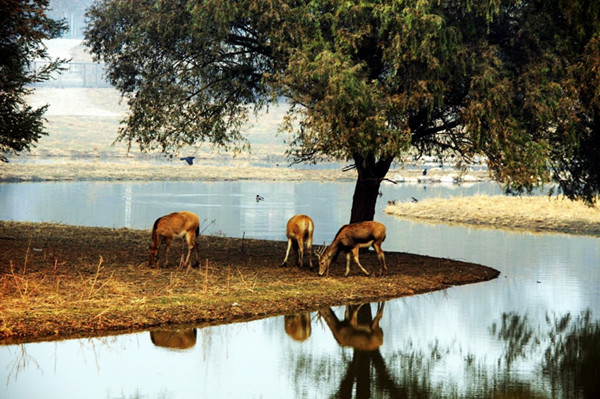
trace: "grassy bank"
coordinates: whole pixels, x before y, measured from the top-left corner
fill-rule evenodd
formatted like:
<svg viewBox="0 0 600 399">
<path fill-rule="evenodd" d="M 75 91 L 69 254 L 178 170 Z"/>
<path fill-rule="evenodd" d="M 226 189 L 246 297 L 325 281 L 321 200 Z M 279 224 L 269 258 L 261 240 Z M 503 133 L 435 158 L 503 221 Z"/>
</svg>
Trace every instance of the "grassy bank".
<svg viewBox="0 0 600 399">
<path fill-rule="evenodd" d="M 587 206 L 580 202 L 574 202 L 562 197 L 525 197 L 491 196 L 479 195 L 479 196 L 444 198 L 431 198 L 416 202 L 399 202 L 388 204 L 384 211 L 389 214 L 408 219 L 432 222 L 455 223 L 482 227 L 539 232 L 548 232 L 600 236 L 600 208 Z"/>
<path fill-rule="evenodd" d="M 49 224 L 0 222 L 0 344 L 141 330 L 154 326 L 191 323 L 197 326 L 242 321 L 345 304 L 380 300 L 442 289 L 450 286 L 488 280 L 497 276 L 498 272 L 487 267 L 463 262 L 399 253 L 385 252 L 389 273 L 382 277 L 365 277 L 353 266 L 350 277 L 344 278 L 344 256 L 333 265 L 330 277 L 319 278 L 315 272 L 294 267 L 279 268 L 286 249 L 286 242 L 203 236 L 199 238 L 200 268 L 180 270 L 176 265 L 180 255 L 178 242 L 174 243 L 169 268 L 149 268 L 147 261 L 150 231 L 141 230 L 94 228 Z M 376 256 L 369 252 L 360 257 L 366 269 L 377 270 Z"/>
<path fill-rule="evenodd" d="M 232 166 L 195 165 L 188 166 L 181 163 L 160 164 L 144 161 L 122 159 L 118 160 L 104 161 L 91 159 L 87 161 L 63 159 L 55 159 L 49 162 L 39 163 L 12 163 L 0 165 L 0 182 L 74 181 L 206 181 L 217 180 L 221 181 L 234 180 L 295 181 L 355 181 L 357 176 L 356 171 L 352 170 L 344 172 L 340 169 L 296 169 L 285 166 L 271 167 L 251 166 L 247 163 L 240 162 Z M 416 178 L 422 174 L 419 170 L 402 171 L 403 176 Z M 477 175 L 482 180 L 486 179 L 483 172 Z M 392 170 L 387 176 L 393 176 L 398 171 Z"/>
<path fill-rule="evenodd" d="M 263 180 L 268 181 L 275 180 L 298 181 L 302 180 L 321 181 L 355 180 L 356 172 L 343 172 L 339 170 L 300 170 L 283 167 L 255 167 L 246 165 L 232 166 L 213 166 L 201 165 L 187 166 L 182 163 L 172 164 L 153 164 L 149 162 L 130 160 L 125 160 L 108 162 L 94 161 L 86 162 L 65 160 L 60 162 L 33 164 L 22 164 L 12 163 L 0 165 L 0 182 L 72 181 L 207 181 L 216 180 L 220 181 L 235 180 Z"/>
</svg>

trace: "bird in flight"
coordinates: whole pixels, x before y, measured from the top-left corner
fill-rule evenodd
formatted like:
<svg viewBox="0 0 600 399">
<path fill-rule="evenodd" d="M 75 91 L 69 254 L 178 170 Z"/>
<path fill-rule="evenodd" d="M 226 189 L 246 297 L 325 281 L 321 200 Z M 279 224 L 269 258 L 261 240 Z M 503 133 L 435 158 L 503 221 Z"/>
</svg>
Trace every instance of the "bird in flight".
<svg viewBox="0 0 600 399">
<path fill-rule="evenodd" d="M 193 161 L 195 157 L 191 156 L 187 156 L 189 157 L 184 157 L 180 158 L 180 160 L 185 161 L 186 161 L 188 165 L 193 165 Z"/>
</svg>

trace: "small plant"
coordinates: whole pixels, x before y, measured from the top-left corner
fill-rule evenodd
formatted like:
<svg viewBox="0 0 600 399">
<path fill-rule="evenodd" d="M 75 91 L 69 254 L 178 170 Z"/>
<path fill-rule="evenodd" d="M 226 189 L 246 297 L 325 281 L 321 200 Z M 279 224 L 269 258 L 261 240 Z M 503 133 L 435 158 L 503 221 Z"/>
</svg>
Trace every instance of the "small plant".
<svg viewBox="0 0 600 399">
<path fill-rule="evenodd" d="M 210 226 L 215 224 L 216 220 L 217 219 L 213 219 L 209 222 L 208 222 L 208 219 L 204 219 L 200 224 L 200 235 L 204 235 L 204 233 Z M 205 225 L 207 222 L 209 223 L 207 224 Z"/>
</svg>

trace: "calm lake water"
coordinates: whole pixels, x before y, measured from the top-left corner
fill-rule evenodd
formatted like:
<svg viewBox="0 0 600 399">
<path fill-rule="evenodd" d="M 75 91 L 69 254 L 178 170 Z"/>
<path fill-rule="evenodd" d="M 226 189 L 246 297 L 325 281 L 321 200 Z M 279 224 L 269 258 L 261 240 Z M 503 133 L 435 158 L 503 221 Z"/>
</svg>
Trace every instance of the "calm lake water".
<svg viewBox="0 0 600 399">
<path fill-rule="evenodd" d="M 470 261 L 500 269 L 499 279 L 376 304 L 321 310 L 293 317 L 275 317 L 253 322 L 200 328 L 56 342 L 0 346 L 0 398 L 224 398 L 422 398 L 426 397 L 475 398 L 600 398 L 600 238 L 561 235 L 539 235 L 405 222 L 385 215 L 381 210 L 389 200 L 501 192 L 491 183 L 467 186 L 419 185 L 383 185 L 376 219 L 387 225 L 388 233 L 383 249 Z M 185 209 L 198 213 L 205 234 L 284 240 L 284 224 L 292 214 L 307 213 L 315 220 L 315 243 L 329 242 L 341 224 L 348 223 L 354 183 L 242 182 L 60 183 L 32 183 L 0 184 L 0 220 L 48 221 L 93 226 L 149 228 L 158 215 Z M 265 201 L 255 202 L 258 193 Z"/>
</svg>

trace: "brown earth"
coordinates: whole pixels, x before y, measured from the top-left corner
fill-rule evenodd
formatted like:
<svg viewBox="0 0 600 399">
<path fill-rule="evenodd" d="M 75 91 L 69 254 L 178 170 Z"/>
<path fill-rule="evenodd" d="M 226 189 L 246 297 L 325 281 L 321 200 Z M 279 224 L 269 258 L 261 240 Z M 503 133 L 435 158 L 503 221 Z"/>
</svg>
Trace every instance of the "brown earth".
<svg viewBox="0 0 600 399">
<path fill-rule="evenodd" d="M 0 221 L 0 344 L 56 339 L 135 331 L 161 325 L 193 324 L 197 326 L 243 321 L 275 315 L 281 315 L 352 303 L 359 303 L 382 300 L 443 289 L 451 286 L 489 280 L 498 276 L 499 272 L 484 266 L 444 259 L 400 253 L 385 252 L 389 271 L 385 276 L 364 276 L 354 264 L 349 277 L 343 277 L 345 258 L 341 255 L 333 265 L 329 277 L 318 277 L 315 271 L 294 266 L 280 267 L 286 248 L 286 242 L 203 236 L 199 238 L 200 263 L 198 268 L 179 269 L 178 264 L 182 252 L 180 242 L 174 241 L 169 267 L 152 268 L 147 265 L 150 231 L 125 229 L 93 228 L 52 224 L 6 222 Z M 361 254 L 361 262 L 369 270 L 378 271 L 375 253 Z"/>
</svg>

